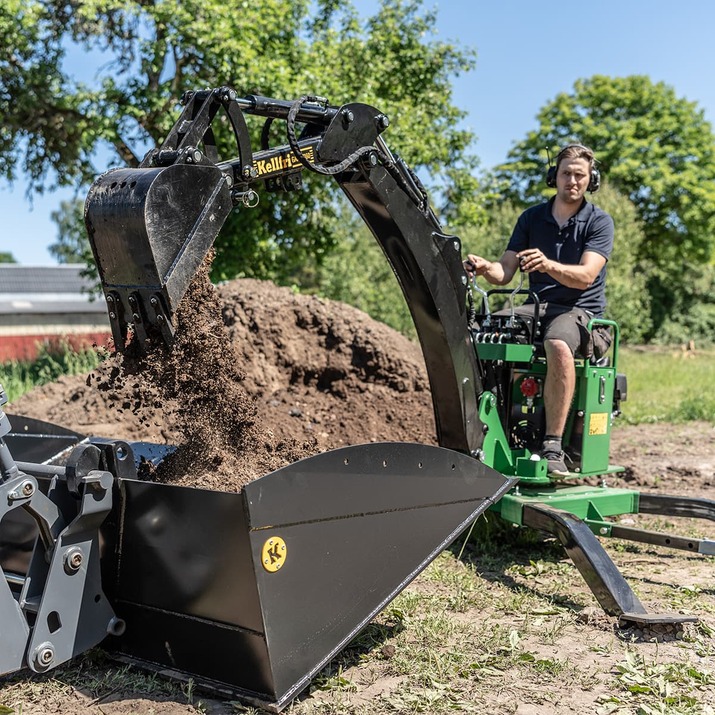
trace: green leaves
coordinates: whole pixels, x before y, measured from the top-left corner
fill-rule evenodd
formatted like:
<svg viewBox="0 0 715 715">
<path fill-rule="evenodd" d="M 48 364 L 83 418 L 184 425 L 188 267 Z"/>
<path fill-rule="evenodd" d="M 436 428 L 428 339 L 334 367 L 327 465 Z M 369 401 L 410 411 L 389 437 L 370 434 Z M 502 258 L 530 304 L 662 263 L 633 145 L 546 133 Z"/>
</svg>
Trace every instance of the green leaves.
<svg viewBox="0 0 715 715">
<path fill-rule="evenodd" d="M 389 116 L 392 123 L 385 138 L 417 171 L 424 167 L 432 185 L 454 205 L 468 206 L 472 157 L 468 156 L 472 135 L 456 127 L 463 113 L 452 104 L 451 78 L 473 67 L 473 52 L 431 38 L 435 13 L 423 10 L 421 0 L 384 0 L 374 16 L 361 23 L 351 0 L 268 0 L 228 3 L 218 0 L 87 0 L 81 3 L 57 3 L 52 0 L 9 0 L 0 7 L 0 44 L 9 50 L 0 57 L 0 178 L 12 179 L 20 167 L 29 174 L 35 191 L 58 185 L 87 185 L 109 165 L 136 165 L 147 149 L 160 143 L 178 117 L 177 100 L 185 90 L 227 84 L 242 94 L 258 94 L 286 99 L 312 93 L 328 97 L 335 104 L 358 101 L 374 104 Z M 262 195 L 260 207 L 234 214 L 218 240 L 214 277 L 255 276 L 286 283 L 309 258 L 323 259 L 336 244 L 337 189 L 329 179 L 306 177 L 307 191 L 286 195 Z M 88 63 L 97 62 L 96 82 L 83 87 L 68 70 L 65 54 L 70 46 L 86 50 Z M 223 159 L 236 155 L 229 132 L 220 126 L 216 131 Z M 258 148 L 263 121 L 249 118 L 253 145 Z M 277 126 L 272 134 L 272 145 L 287 142 Z"/>
</svg>

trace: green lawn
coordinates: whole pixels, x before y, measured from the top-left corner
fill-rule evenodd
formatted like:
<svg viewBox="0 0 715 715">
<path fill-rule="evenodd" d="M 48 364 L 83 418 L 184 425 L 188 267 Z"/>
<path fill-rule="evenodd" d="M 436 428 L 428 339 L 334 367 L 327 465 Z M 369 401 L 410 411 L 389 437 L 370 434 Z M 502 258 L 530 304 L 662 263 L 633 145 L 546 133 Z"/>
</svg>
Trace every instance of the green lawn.
<svg viewBox="0 0 715 715">
<path fill-rule="evenodd" d="M 676 348 L 633 348 L 621 348 L 618 359 L 618 372 L 625 373 L 628 381 L 628 399 L 622 404 L 623 420 L 631 424 L 658 422 L 682 422 L 692 420 L 705 420 L 715 422 L 715 349 L 686 351 Z"/>
</svg>

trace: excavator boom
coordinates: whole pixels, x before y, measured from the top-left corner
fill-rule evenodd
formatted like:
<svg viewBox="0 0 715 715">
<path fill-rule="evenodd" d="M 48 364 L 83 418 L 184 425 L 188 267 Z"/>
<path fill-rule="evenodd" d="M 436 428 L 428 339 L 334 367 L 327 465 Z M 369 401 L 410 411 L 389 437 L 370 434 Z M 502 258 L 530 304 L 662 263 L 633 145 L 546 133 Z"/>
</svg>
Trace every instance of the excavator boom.
<svg viewBox="0 0 715 715">
<path fill-rule="evenodd" d="M 253 96 L 238 99 L 232 89 L 222 88 L 184 94 L 184 110 L 163 145 L 149 154 L 137 169 L 114 169 L 99 177 L 88 193 L 85 211 L 87 229 L 106 298 L 116 348 L 123 350 L 131 328 L 140 342 L 155 333 L 171 344 L 174 331 L 174 314 L 192 278 L 232 210 L 247 211 L 258 201 L 257 187 L 293 189 L 300 181 L 300 174 L 307 170 L 333 177 L 372 232 L 393 269 L 407 301 L 423 350 L 433 396 L 440 445 L 469 454 L 480 448 L 483 428 L 478 419 L 477 399 L 483 388 L 480 368 L 467 330 L 466 279 L 462 266 L 460 239 L 443 231 L 416 176 L 402 160 L 391 153 L 381 134 L 390 125 L 387 116 L 372 106 L 356 103 L 332 107 L 323 98 L 304 97 L 292 102 Z M 287 144 L 252 151 L 245 114 L 265 117 L 268 125 L 278 118 L 286 123 Z M 219 161 L 210 125 L 220 108 L 227 114 L 236 142 L 236 157 Z M 295 134 L 298 123 L 304 124 L 300 135 Z"/>
</svg>

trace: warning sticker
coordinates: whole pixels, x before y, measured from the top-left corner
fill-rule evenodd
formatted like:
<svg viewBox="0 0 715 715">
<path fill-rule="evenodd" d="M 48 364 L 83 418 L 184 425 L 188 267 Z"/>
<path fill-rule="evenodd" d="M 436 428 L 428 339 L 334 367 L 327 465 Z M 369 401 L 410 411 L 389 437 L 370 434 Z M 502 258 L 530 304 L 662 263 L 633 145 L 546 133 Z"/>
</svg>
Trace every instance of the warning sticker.
<svg viewBox="0 0 715 715">
<path fill-rule="evenodd" d="M 608 413 L 594 413 L 590 415 L 588 435 L 605 435 L 608 431 Z"/>
</svg>

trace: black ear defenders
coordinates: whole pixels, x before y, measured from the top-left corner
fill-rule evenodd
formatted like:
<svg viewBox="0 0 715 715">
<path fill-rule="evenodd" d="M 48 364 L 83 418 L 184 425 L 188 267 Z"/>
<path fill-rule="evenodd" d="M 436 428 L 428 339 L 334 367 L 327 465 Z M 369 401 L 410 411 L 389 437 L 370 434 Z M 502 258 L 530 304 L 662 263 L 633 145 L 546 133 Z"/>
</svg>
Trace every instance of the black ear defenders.
<svg viewBox="0 0 715 715">
<path fill-rule="evenodd" d="M 546 185 L 550 188 L 556 188 L 557 168 L 561 159 L 563 152 L 570 148 L 580 148 L 587 149 L 583 145 L 575 144 L 564 147 L 557 156 L 555 165 L 549 165 L 546 176 Z M 587 192 L 594 193 L 600 189 L 600 173 L 594 165 L 591 170 Z"/>
</svg>

